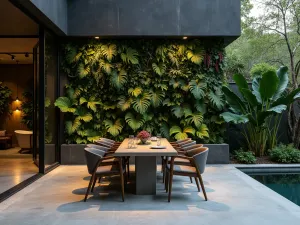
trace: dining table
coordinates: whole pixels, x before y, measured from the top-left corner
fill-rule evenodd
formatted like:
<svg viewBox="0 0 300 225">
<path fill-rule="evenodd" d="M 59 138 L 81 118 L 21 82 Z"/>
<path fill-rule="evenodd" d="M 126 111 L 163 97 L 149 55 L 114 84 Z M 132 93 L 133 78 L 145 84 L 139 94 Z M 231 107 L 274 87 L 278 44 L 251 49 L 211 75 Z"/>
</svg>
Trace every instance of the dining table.
<svg viewBox="0 0 300 225">
<path fill-rule="evenodd" d="M 162 137 L 160 146 L 166 147 L 165 148 L 157 149 L 157 141 L 150 141 L 146 144 L 137 144 L 133 147 L 128 144 L 129 140 L 128 138 L 123 141 L 114 154 L 117 157 L 135 157 L 135 172 L 136 178 L 135 187 L 135 191 L 137 195 L 156 195 L 157 170 L 157 158 L 164 157 L 172 157 L 177 156 L 177 152 L 170 143 L 167 139 L 163 138 Z"/>
</svg>

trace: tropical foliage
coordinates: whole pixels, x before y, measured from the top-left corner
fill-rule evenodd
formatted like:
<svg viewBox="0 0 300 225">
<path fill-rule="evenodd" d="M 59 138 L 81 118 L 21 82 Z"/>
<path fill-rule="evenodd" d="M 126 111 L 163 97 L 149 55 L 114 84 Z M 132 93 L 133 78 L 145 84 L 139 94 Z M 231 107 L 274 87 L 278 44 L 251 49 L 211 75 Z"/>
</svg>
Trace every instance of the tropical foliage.
<svg viewBox="0 0 300 225">
<path fill-rule="evenodd" d="M 57 99 L 55 104 L 65 114 L 66 138 L 67 143 L 87 143 L 97 139 L 101 136 L 107 136 L 116 139 L 122 139 L 130 134 L 136 134 L 142 130 L 147 130 L 153 134 L 160 133 L 164 136 L 171 139 L 180 139 L 188 137 L 192 137 L 206 143 L 210 142 L 215 143 L 223 142 L 224 122 L 219 116 L 223 109 L 225 101 L 222 92 L 224 56 L 222 42 L 218 40 L 209 41 L 191 40 L 187 41 L 177 40 L 103 40 L 99 41 L 94 40 L 90 41 L 66 43 L 63 47 L 62 67 L 68 78 L 65 95 Z"/>
<path fill-rule="evenodd" d="M 0 116 L 5 113 L 9 112 L 9 104 L 11 100 L 10 98 L 11 98 L 12 93 L 10 89 L 1 82 L 0 83 Z"/>
<path fill-rule="evenodd" d="M 23 98 L 21 106 L 22 110 L 22 118 L 21 122 L 25 125 L 26 125 L 29 130 L 33 130 L 33 94 L 31 91 L 26 91 L 22 93 Z"/>
<path fill-rule="evenodd" d="M 237 74 L 233 76 L 240 93 L 240 96 L 237 95 L 225 85 L 222 89 L 224 93 L 231 112 L 225 112 L 221 114 L 226 122 L 232 122 L 236 124 L 243 124 L 243 134 L 245 138 L 248 150 L 252 151 L 258 156 L 263 156 L 267 148 L 273 149 L 276 145 L 277 136 L 281 115 L 287 108 L 291 104 L 297 99 L 300 98 L 300 88 L 297 89 L 287 94 L 287 87 L 289 80 L 287 67 L 281 67 L 276 73 L 272 69 L 261 76 L 257 76 L 252 83 L 252 89 L 251 91 L 244 76 L 240 74 Z"/>
</svg>

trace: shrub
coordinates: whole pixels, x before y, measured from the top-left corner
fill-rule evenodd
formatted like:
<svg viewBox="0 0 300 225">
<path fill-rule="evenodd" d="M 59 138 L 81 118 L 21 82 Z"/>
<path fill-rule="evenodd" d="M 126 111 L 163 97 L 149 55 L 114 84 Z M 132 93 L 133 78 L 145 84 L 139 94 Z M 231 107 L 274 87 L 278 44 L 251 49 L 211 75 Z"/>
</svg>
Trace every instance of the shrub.
<svg viewBox="0 0 300 225">
<path fill-rule="evenodd" d="M 234 158 L 240 163 L 249 164 L 254 164 L 256 161 L 256 159 L 253 153 L 253 152 L 248 151 L 244 151 L 241 149 L 236 151 L 235 150 L 235 154 Z"/>
<path fill-rule="evenodd" d="M 265 73 L 271 71 L 276 72 L 276 68 L 273 66 L 267 63 L 257 63 L 259 64 L 255 64 L 251 69 L 250 74 L 252 78 L 254 78 L 258 76 L 262 76 Z"/>
<path fill-rule="evenodd" d="M 284 145 L 282 144 L 270 151 L 270 156 L 272 161 L 280 163 L 300 163 L 300 150 L 294 148 L 292 144 L 288 145 Z"/>
</svg>

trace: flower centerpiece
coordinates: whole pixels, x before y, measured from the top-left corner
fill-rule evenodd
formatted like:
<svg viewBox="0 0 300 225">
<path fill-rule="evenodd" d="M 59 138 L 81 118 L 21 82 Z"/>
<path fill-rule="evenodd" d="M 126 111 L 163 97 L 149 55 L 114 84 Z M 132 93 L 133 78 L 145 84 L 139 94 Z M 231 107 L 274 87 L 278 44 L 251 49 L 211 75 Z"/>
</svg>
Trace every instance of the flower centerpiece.
<svg viewBox="0 0 300 225">
<path fill-rule="evenodd" d="M 151 137 L 150 136 L 149 132 L 148 132 L 144 130 L 138 133 L 137 138 L 139 138 L 141 142 L 141 144 L 146 144 L 147 140 Z"/>
</svg>

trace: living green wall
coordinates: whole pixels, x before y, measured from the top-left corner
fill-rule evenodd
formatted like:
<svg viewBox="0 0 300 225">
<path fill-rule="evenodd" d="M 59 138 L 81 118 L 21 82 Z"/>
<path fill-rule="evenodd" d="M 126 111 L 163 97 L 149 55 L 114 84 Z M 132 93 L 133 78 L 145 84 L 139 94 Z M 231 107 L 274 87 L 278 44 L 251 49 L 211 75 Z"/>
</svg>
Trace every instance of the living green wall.
<svg viewBox="0 0 300 225">
<path fill-rule="evenodd" d="M 221 89 L 223 83 L 224 51 L 222 40 L 86 40 L 80 40 L 63 44 L 62 51 L 62 70 L 68 77 L 65 96 L 58 99 L 55 104 L 64 113 L 66 143 L 87 143 L 104 136 L 115 139 L 120 140 L 143 129 L 150 131 L 154 134 L 160 133 L 171 140 L 191 137 L 205 143 L 223 143 L 224 124 L 218 115 L 223 111 L 224 101 Z"/>
</svg>

